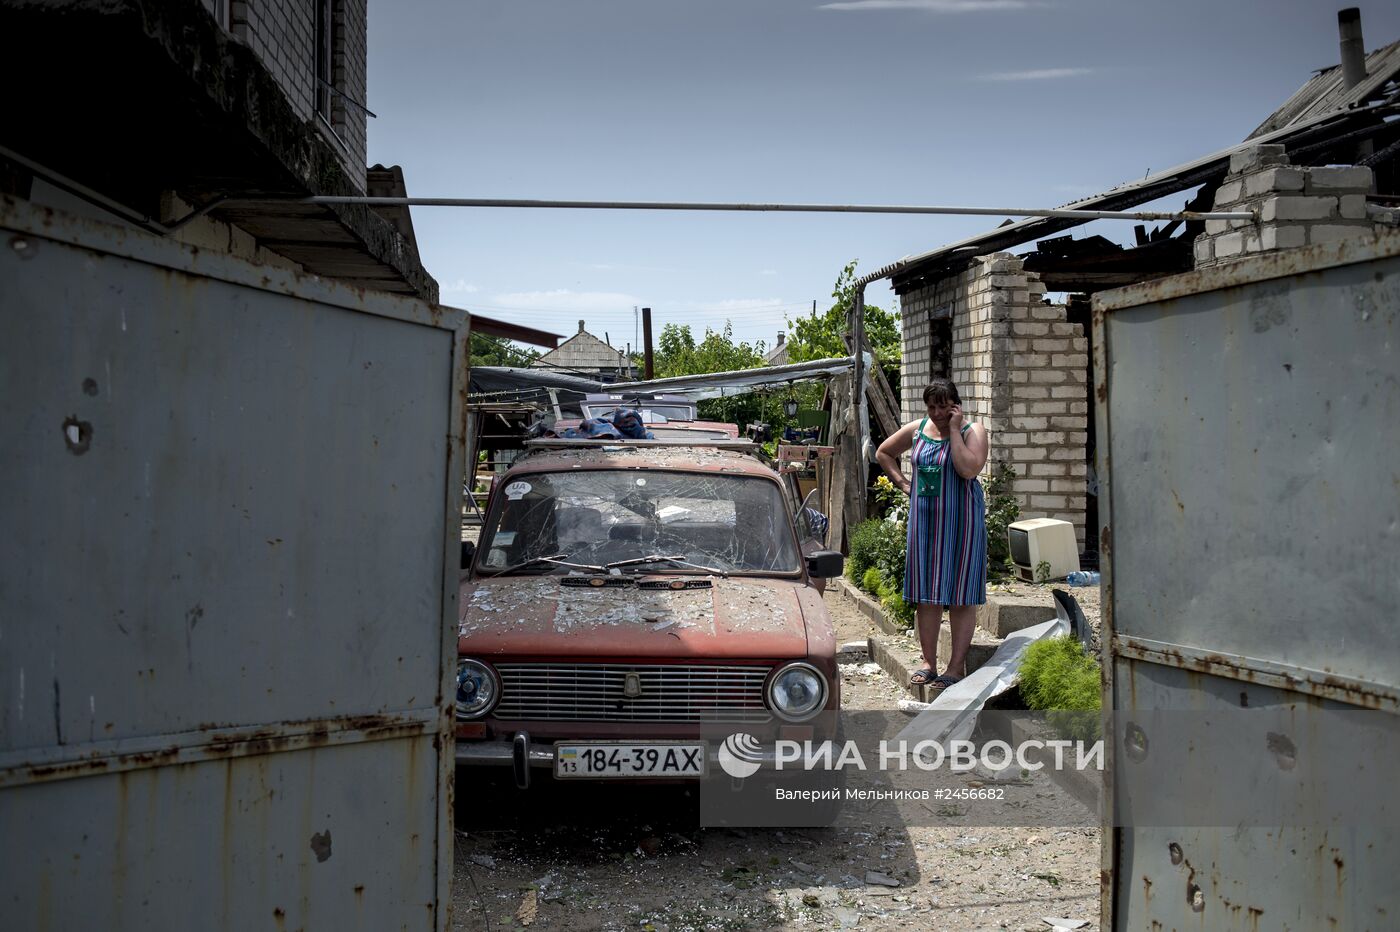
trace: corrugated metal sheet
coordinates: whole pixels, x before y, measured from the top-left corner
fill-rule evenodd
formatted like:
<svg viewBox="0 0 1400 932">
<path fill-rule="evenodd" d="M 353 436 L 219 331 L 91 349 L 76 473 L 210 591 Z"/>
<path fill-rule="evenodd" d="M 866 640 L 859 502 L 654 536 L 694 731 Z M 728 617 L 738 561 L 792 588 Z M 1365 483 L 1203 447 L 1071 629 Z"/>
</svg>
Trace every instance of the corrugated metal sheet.
<svg viewBox="0 0 1400 932">
<path fill-rule="evenodd" d="M 1292 149 L 1369 126 L 1378 126 L 1382 116 L 1392 116 L 1395 108 L 1386 106 L 1325 111 L 1302 117 L 1272 132 L 1254 136 L 1244 142 L 1132 182 L 1121 184 L 1104 193 L 1063 205 L 1067 209 L 1102 210 L 1123 210 L 1224 177 L 1231 155 L 1263 143 L 1280 143 Z M 954 263 L 1002 250 L 1084 224 L 1084 220 L 1052 218 L 1028 218 L 919 254 L 903 257 L 860 278 L 859 285 L 889 277 L 900 294 L 918 285 L 917 278 L 928 276 Z"/>
<path fill-rule="evenodd" d="M 18 928 L 446 928 L 450 869 L 450 735 L 467 330 L 465 317 L 417 301 L 349 289 L 0 198 L 0 278 L 5 284 L 0 381 L 0 485 L 0 589 L 6 609 L 0 635 L 0 895 L 7 926 Z"/>
<path fill-rule="evenodd" d="M 1400 40 L 1369 53 L 1366 62 L 1367 78 L 1351 90 L 1344 87 L 1342 69 L 1340 64 L 1320 70 L 1276 111 L 1249 135 L 1251 139 L 1303 122 L 1322 114 L 1344 110 L 1373 99 L 1386 85 L 1400 74 Z"/>
</svg>

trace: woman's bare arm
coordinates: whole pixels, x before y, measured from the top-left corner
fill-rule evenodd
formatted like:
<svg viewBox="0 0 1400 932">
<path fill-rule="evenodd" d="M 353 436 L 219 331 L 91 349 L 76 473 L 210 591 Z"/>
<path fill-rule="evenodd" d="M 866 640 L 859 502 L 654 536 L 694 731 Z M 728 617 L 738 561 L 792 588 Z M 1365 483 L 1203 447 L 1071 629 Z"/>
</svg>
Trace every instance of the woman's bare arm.
<svg viewBox="0 0 1400 932">
<path fill-rule="evenodd" d="M 950 447 L 950 455 L 955 469 L 958 475 L 969 480 L 977 477 L 986 463 L 989 451 L 989 437 L 984 427 L 980 424 L 973 424 L 964 436 L 962 429 L 964 421 L 961 406 L 955 406 L 951 417 L 948 440 Z"/>
<path fill-rule="evenodd" d="M 914 435 L 920 422 L 915 421 L 905 425 L 887 438 L 879 447 L 876 454 L 877 461 L 885 473 L 895 485 L 908 495 L 911 488 L 910 480 L 903 475 L 900 465 L 900 458 L 913 447 Z"/>
</svg>

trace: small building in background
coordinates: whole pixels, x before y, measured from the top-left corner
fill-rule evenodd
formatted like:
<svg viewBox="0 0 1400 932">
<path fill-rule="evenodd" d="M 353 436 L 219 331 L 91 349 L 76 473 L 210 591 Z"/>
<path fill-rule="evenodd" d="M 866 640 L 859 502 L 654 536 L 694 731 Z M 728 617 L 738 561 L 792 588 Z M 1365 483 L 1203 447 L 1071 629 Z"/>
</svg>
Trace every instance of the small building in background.
<svg viewBox="0 0 1400 932">
<path fill-rule="evenodd" d="M 785 341 L 785 333 L 781 332 L 777 334 L 777 341 L 774 347 L 764 355 L 765 365 L 772 366 L 777 366 L 789 364 L 789 348 Z"/>
<path fill-rule="evenodd" d="M 578 332 L 561 343 L 554 349 L 532 362 L 530 367 L 551 369 L 563 372 L 594 377 L 601 381 L 617 381 L 630 380 L 635 377 L 634 368 L 626 352 L 612 347 L 610 343 L 586 331 L 584 321 L 580 319 Z"/>
</svg>

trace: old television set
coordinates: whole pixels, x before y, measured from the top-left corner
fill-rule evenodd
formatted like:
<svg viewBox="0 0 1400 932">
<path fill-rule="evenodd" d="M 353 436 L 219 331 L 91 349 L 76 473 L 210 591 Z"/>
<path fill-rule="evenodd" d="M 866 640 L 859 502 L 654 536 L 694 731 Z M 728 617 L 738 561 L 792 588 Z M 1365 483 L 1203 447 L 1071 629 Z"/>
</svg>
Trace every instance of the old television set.
<svg viewBox="0 0 1400 932">
<path fill-rule="evenodd" d="M 1080 568 L 1076 538 L 1073 524 L 1063 520 L 1048 518 L 1035 518 L 1014 522 L 1008 526 L 1008 546 L 1010 558 L 1019 579 L 1029 582 L 1037 582 L 1037 568 L 1044 564 L 1048 564 L 1048 573 L 1043 579 L 1061 579 Z"/>
</svg>

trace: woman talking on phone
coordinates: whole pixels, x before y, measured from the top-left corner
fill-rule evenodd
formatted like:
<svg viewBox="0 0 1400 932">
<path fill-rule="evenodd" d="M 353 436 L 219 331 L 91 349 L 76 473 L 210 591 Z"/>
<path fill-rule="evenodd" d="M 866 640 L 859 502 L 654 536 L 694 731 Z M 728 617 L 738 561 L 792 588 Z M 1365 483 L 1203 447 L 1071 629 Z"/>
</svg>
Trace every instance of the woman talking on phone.
<svg viewBox="0 0 1400 932">
<path fill-rule="evenodd" d="M 904 426 L 880 445 L 876 459 L 894 484 L 911 497 L 903 599 L 916 607 L 916 621 L 925 667 L 914 673 L 910 683 L 942 689 L 962 679 L 975 625 L 976 606 L 985 603 L 987 563 L 984 492 L 978 476 L 988 458 L 989 440 L 984 426 L 965 422 L 957 387 L 948 379 L 937 378 L 922 393 L 928 416 Z M 937 674 L 938 638 L 944 605 L 949 609 L 952 648 L 944 674 Z M 905 452 L 911 452 L 912 477 L 904 477 L 899 460 Z"/>
</svg>

